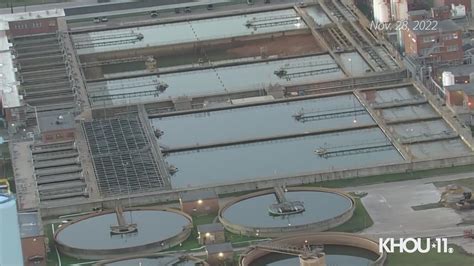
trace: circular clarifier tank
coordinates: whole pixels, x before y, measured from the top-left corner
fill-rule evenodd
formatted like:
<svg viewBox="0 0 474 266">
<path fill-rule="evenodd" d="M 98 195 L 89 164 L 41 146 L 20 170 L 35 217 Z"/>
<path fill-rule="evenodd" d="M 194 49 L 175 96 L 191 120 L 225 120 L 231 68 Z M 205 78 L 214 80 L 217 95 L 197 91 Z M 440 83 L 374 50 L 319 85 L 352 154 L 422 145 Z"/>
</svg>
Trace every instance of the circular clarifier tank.
<svg viewBox="0 0 474 266">
<path fill-rule="evenodd" d="M 97 266 L 128 266 L 132 265 L 151 266 L 163 265 L 186 266 L 190 266 L 201 265 L 205 266 L 209 264 L 208 263 L 198 258 L 190 256 L 183 256 L 161 255 L 146 255 L 144 256 L 137 255 L 116 259 L 97 262 Z"/>
<path fill-rule="evenodd" d="M 123 260 L 109 263 L 103 265 L 110 266 L 128 266 L 132 265 L 149 266 L 163 265 L 190 266 L 196 266 L 195 262 L 191 261 L 185 261 L 178 259 L 172 259 L 164 257 L 160 258 L 140 258 Z M 174 264 L 166 264 L 171 262 L 172 260 Z"/>
<path fill-rule="evenodd" d="M 219 212 L 219 219 L 226 229 L 234 233 L 252 236 L 269 237 L 274 237 L 281 236 L 282 233 L 291 233 L 308 230 L 319 231 L 324 231 L 339 225 L 345 222 L 351 218 L 355 207 L 353 199 L 347 194 L 339 191 L 320 188 L 297 188 L 279 189 L 272 189 L 249 194 L 238 198 L 226 204 Z"/>
<path fill-rule="evenodd" d="M 300 266 L 300 255 L 307 258 L 309 254 L 323 254 L 325 265 L 352 266 L 382 265 L 386 257 L 386 253 L 379 253 L 378 248 L 378 244 L 374 240 L 353 234 L 329 232 L 321 233 L 310 233 L 292 236 L 271 241 L 265 244 L 263 249 L 258 246 L 248 250 L 244 253 L 241 259 L 241 265 L 246 266 Z M 283 254 L 277 250 L 286 245 L 293 248 L 292 251 L 296 251 L 294 255 L 288 254 Z M 306 250 L 306 253 L 302 252 L 299 254 L 297 250 Z M 277 247 L 272 251 L 272 247 Z"/>
<path fill-rule="evenodd" d="M 378 255 L 372 252 L 360 248 L 335 245 L 325 245 L 324 249 L 326 265 L 351 266 L 363 266 L 372 265 L 378 259 Z M 270 253 L 249 264 L 249 266 L 300 266 L 299 257 L 284 254 L 274 253 Z"/>
<path fill-rule="evenodd" d="M 192 221 L 191 217 L 182 212 L 172 209 L 134 208 L 123 212 L 107 211 L 87 216 L 62 226 L 55 232 L 55 240 L 59 250 L 63 253 L 70 256 L 83 259 L 103 259 L 142 253 L 151 253 L 170 248 L 179 244 L 188 238 L 192 229 Z"/>
</svg>

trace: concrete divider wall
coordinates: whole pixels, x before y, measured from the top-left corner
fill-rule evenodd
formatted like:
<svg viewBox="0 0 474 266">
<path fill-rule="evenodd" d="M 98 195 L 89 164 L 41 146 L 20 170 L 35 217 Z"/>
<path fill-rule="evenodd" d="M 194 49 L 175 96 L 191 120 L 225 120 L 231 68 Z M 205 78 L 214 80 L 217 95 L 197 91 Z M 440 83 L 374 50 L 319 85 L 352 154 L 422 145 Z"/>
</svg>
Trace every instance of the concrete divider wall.
<svg viewBox="0 0 474 266">
<path fill-rule="evenodd" d="M 379 85 L 385 81 L 393 82 L 394 80 L 398 80 L 406 76 L 406 71 L 402 70 L 400 71 L 389 72 L 385 74 L 379 74 L 369 78 L 355 78 L 353 82 L 350 78 L 333 81 L 322 82 L 313 84 L 305 84 L 293 85 L 286 87 L 286 92 L 304 90 L 309 92 L 313 90 L 332 90 L 333 95 L 335 88 L 342 88 L 339 93 L 351 93 L 343 86 L 348 86 L 353 85 L 365 89 L 373 87 L 371 84 L 378 81 Z M 209 94 L 201 96 L 199 95 L 190 97 L 192 102 L 193 110 L 197 111 L 203 108 L 204 102 L 216 102 L 242 98 L 266 95 L 266 92 L 260 88 L 224 93 Z M 117 105 L 104 107 L 103 105 L 97 104 L 92 111 L 94 118 L 110 117 L 119 113 L 125 113 L 136 110 L 136 105 Z M 179 113 L 175 111 L 173 100 L 160 100 L 144 104 L 149 114 L 156 114 Z M 316 94 L 303 96 L 286 98 L 275 100 L 268 103 L 294 101 L 322 97 L 331 95 L 318 95 Z M 239 105 L 241 107 L 255 105 L 255 103 Z M 386 86 L 401 86 L 399 83 Z M 404 82 L 405 85 L 412 84 Z M 210 109 L 205 111 L 211 111 Z"/>
<path fill-rule="evenodd" d="M 178 245 L 186 240 L 191 234 L 193 227 L 192 217 L 180 211 L 168 208 L 133 208 L 133 211 L 147 210 L 150 211 L 165 211 L 177 213 L 187 218 L 190 223 L 178 234 L 169 238 L 160 240 L 156 242 L 146 244 L 127 248 L 103 249 L 84 249 L 72 247 L 66 245 L 57 239 L 58 234 L 70 225 L 80 222 L 93 217 L 115 212 L 111 210 L 88 215 L 70 223 L 64 225 L 57 230 L 54 235 L 54 240 L 58 249 L 61 253 L 75 258 L 92 260 L 103 259 L 109 259 L 129 255 L 148 254 L 157 252 L 171 248 Z M 158 226 L 156 230 L 159 230 Z"/>
<path fill-rule="evenodd" d="M 204 102 L 219 102 L 226 101 L 230 99 L 239 99 L 243 98 L 261 96 L 267 94 L 261 89 L 256 89 L 252 89 L 234 92 L 224 93 L 217 93 L 213 95 L 201 96 L 190 97 L 191 101 L 192 109 L 190 110 L 199 110 L 204 108 Z M 115 116 L 119 114 L 125 114 L 137 110 L 136 105 L 118 105 L 105 108 L 98 103 L 92 111 L 93 117 L 98 118 L 110 117 Z M 163 113 L 167 113 L 175 111 L 175 106 L 172 99 L 168 100 L 164 100 L 147 103 L 144 103 L 146 109 L 149 114 Z"/>
<path fill-rule="evenodd" d="M 378 243 L 371 239 L 358 235 L 348 233 L 330 232 L 323 232 L 319 233 L 311 233 L 299 234 L 277 239 L 265 244 L 267 245 L 282 246 L 303 246 L 306 240 L 311 245 L 337 245 L 354 247 L 364 249 L 378 255 L 378 257 L 373 265 L 382 266 L 386 259 L 386 253 L 379 253 L 379 248 Z M 240 266 L 247 266 L 257 259 L 270 253 L 269 251 L 260 249 L 253 247 L 242 254 L 240 261 Z"/>
<path fill-rule="evenodd" d="M 296 174 L 292 176 L 282 176 L 256 178 L 252 180 L 244 180 L 231 184 L 214 184 L 214 186 L 204 186 L 200 187 L 176 189 L 168 191 L 160 191 L 131 195 L 130 201 L 133 206 L 140 206 L 177 201 L 179 198 L 179 193 L 183 191 L 209 189 L 214 191 L 218 194 L 223 194 L 269 188 L 273 187 L 277 184 L 289 186 L 294 186 L 317 183 L 323 181 L 338 180 L 378 175 L 404 173 L 410 173 L 414 171 L 442 168 L 474 164 L 474 155 L 467 156 L 438 159 L 422 161 L 408 162 L 353 169 L 346 169 L 329 172 L 319 172 Z M 95 208 L 114 209 L 116 198 L 105 198 L 82 203 L 76 203 L 72 205 L 63 205 L 41 204 L 42 217 L 56 217 L 67 214 L 71 214 L 91 211 Z M 128 205 L 128 199 L 123 198 L 123 203 Z"/>
<path fill-rule="evenodd" d="M 225 206 L 221 207 L 218 214 L 219 220 L 224 226 L 229 231 L 236 234 L 251 236 L 256 236 L 257 232 L 260 237 L 279 237 L 283 235 L 297 232 L 312 231 L 325 231 L 342 224 L 349 220 L 352 216 L 355 209 L 355 201 L 349 194 L 336 190 L 321 188 L 297 187 L 288 188 L 289 191 L 302 191 L 325 192 L 337 194 L 346 198 L 351 201 L 351 207 L 339 215 L 327 220 L 319 221 L 302 225 L 279 227 L 253 227 L 236 224 L 234 224 L 224 218 L 223 214 L 225 210 L 236 203 L 247 199 L 264 195 L 274 193 L 273 189 L 256 192 L 248 194 L 228 202 Z"/>
<path fill-rule="evenodd" d="M 127 58 L 131 56 L 147 56 L 152 55 L 156 57 L 163 56 L 182 55 L 188 52 L 195 52 L 201 49 L 215 50 L 216 49 L 227 49 L 235 47 L 238 44 L 242 42 L 249 42 L 264 39 L 271 39 L 286 36 L 293 36 L 311 34 L 307 28 L 294 30 L 250 35 L 231 37 L 226 37 L 212 40 L 196 41 L 174 44 L 168 44 L 156 46 L 148 46 L 144 48 L 136 48 L 125 50 L 117 50 L 110 52 L 83 54 L 79 55 L 81 62 L 84 63 L 112 59 Z M 157 59 L 159 63 L 159 58 L 157 58 Z"/>
</svg>

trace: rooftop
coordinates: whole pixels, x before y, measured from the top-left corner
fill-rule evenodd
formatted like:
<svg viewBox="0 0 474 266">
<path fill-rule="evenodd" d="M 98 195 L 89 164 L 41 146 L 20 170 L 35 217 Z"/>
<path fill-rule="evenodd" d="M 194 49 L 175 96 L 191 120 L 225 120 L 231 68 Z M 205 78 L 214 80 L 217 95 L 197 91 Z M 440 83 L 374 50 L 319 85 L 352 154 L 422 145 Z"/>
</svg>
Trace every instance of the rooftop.
<svg viewBox="0 0 474 266">
<path fill-rule="evenodd" d="M 12 21 L 18 21 L 35 19 L 42 18 L 48 18 L 61 17 L 65 16 L 64 9 L 51 9 L 49 10 L 42 10 L 38 11 L 24 12 L 9 14 L 2 14 L 2 16 L 0 20 L 11 22 Z"/>
<path fill-rule="evenodd" d="M 6 32 L 0 29 L 0 52 L 9 52 L 12 45 L 8 40 L 7 35 L 6 37 Z M 0 28 L 2 23 L 0 20 Z"/>
<path fill-rule="evenodd" d="M 429 14 L 430 13 L 426 10 L 411 10 L 413 11 L 408 11 L 407 14 L 411 16 L 428 16 Z"/>
<path fill-rule="evenodd" d="M 17 82 L 15 72 L 16 74 L 16 68 L 14 67 L 13 60 L 14 58 L 10 52 L 10 48 L 12 45 L 8 40 L 6 32 L 9 28 L 7 19 L 11 16 L 8 15 L 2 15 L 0 19 L 0 95 L 3 107 L 6 108 L 16 107 L 20 106 L 20 97 L 18 93 Z"/>
<path fill-rule="evenodd" d="M 474 96 L 474 84 L 470 83 L 466 84 L 455 84 L 450 86 L 446 86 L 445 89 L 451 91 L 463 91 L 466 95 L 473 96 Z"/>
<path fill-rule="evenodd" d="M 218 223 L 214 223 L 210 224 L 205 224 L 199 225 L 197 226 L 197 230 L 199 233 L 203 232 L 207 233 L 208 232 L 219 232 L 224 230 L 224 228 L 222 224 Z"/>
<path fill-rule="evenodd" d="M 45 112 L 41 113 L 38 117 L 38 122 L 41 132 L 53 131 L 74 128 L 74 117 L 71 112 L 67 112 L 63 110 L 54 110 L 56 111 Z"/>
<path fill-rule="evenodd" d="M 0 51 L 0 92 L 2 103 L 4 108 L 9 108 L 16 107 L 20 106 L 20 96 L 18 93 L 18 83 L 16 79 L 16 69 L 13 64 L 13 58 L 12 54 L 8 51 Z M 7 47 L 9 45 L 6 40 L 6 37 L 2 37 L 0 33 L 0 46 L 2 49 Z"/>
<path fill-rule="evenodd" d="M 210 190 L 193 190 L 191 191 L 183 192 L 180 197 L 183 202 L 187 202 L 199 200 L 212 199 L 217 198 L 217 194 L 214 191 Z"/>
<path fill-rule="evenodd" d="M 438 10 L 442 11 L 446 10 L 450 10 L 450 6 L 446 6 L 448 5 L 444 6 L 432 7 L 431 10 L 438 11 Z"/>
<path fill-rule="evenodd" d="M 38 212 L 26 212 L 24 213 L 18 213 L 18 217 L 20 226 L 20 232 L 21 238 L 33 237 L 42 235 L 41 228 L 41 223 Z"/>
<path fill-rule="evenodd" d="M 233 252 L 233 248 L 231 244 L 232 243 L 226 243 L 216 244 L 206 245 L 206 250 L 208 255 L 214 254 L 222 252 L 224 253 L 229 252 Z"/>
<path fill-rule="evenodd" d="M 473 73 L 474 73 L 474 64 L 469 64 L 467 65 L 458 65 L 446 67 L 442 69 L 443 71 L 450 72 L 455 76 L 467 76 Z"/>
</svg>

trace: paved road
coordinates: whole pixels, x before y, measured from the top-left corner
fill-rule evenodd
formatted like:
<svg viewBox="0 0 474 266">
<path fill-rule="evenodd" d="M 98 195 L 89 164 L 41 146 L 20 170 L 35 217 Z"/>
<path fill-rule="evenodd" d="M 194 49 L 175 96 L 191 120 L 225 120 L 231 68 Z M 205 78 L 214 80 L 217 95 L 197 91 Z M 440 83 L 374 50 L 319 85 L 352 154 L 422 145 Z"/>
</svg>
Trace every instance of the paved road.
<svg viewBox="0 0 474 266">
<path fill-rule="evenodd" d="M 248 9 L 263 9 L 277 5 L 282 5 L 293 4 L 295 0 L 272 0 L 270 4 L 264 4 L 264 0 L 254 0 L 255 5 L 248 6 L 245 1 L 237 0 L 211 0 L 215 4 L 212 12 L 206 9 L 209 0 L 202 0 L 199 2 L 194 2 L 191 4 L 179 4 L 162 6 L 152 9 L 159 11 L 159 16 L 155 18 L 150 17 L 148 13 L 152 8 L 141 8 L 130 10 L 122 10 L 72 16 L 67 17 L 69 25 L 71 29 L 99 29 L 107 27 L 121 27 L 125 26 L 130 27 L 145 23 L 155 23 L 159 22 L 163 23 L 172 22 L 178 18 L 181 20 L 185 18 L 192 19 L 197 19 L 208 16 L 210 13 L 215 16 L 222 15 L 232 15 L 232 12 L 239 12 Z M 176 14 L 175 8 L 182 9 L 187 6 L 191 7 L 192 12 Z M 92 18 L 108 16 L 108 22 L 94 23 Z M 224 2 L 230 2 L 227 4 Z M 216 3 L 222 3 L 219 5 Z"/>
</svg>

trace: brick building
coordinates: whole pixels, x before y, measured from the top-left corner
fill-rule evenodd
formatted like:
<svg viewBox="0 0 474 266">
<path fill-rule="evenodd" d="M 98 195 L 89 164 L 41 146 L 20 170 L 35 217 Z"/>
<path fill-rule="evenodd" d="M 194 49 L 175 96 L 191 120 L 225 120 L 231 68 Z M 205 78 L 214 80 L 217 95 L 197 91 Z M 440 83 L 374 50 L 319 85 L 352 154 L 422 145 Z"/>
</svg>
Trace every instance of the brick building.
<svg viewBox="0 0 474 266">
<path fill-rule="evenodd" d="M 225 243 L 225 231 L 223 225 L 219 223 L 215 223 L 211 224 L 207 224 L 199 225 L 197 227 L 199 244 L 203 245 L 221 243 Z"/>
<path fill-rule="evenodd" d="M 474 83 L 474 65 L 469 64 L 465 64 L 463 65 L 459 65 L 451 66 L 440 68 L 437 72 L 437 76 L 440 77 L 439 81 L 441 81 L 441 79 L 442 73 L 447 72 L 451 73 L 454 79 L 454 84 L 459 84 Z"/>
<path fill-rule="evenodd" d="M 180 199 L 181 210 L 186 213 L 190 215 L 201 215 L 206 214 L 217 213 L 219 209 L 218 196 L 214 191 L 208 190 L 196 190 L 192 191 L 188 191 L 181 194 Z"/>
<path fill-rule="evenodd" d="M 28 212 L 24 213 L 19 213 L 18 216 L 20 226 L 20 230 L 22 250 L 24 261 L 24 266 L 46 266 L 46 239 L 42 227 L 41 219 L 39 216 L 38 212 Z"/>
<path fill-rule="evenodd" d="M 454 4 L 455 6 L 459 5 L 463 5 L 466 7 L 466 11 L 468 12 L 471 11 L 471 0 L 433 0 L 433 3 L 434 7 L 448 6 L 450 7 Z"/>
<path fill-rule="evenodd" d="M 436 72 L 436 82 L 443 92 L 446 104 L 456 113 L 470 112 L 474 110 L 474 65 L 457 65 L 455 66 L 443 67 Z M 446 74 L 446 80 L 442 79 Z"/>
<path fill-rule="evenodd" d="M 233 261 L 233 254 L 234 256 L 233 248 L 231 244 L 232 243 L 221 243 L 219 244 L 205 245 L 207 256 L 207 261 L 210 265 L 214 266 L 223 265 L 230 265 L 232 264 L 228 264 Z"/>
<path fill-rule="evenodd" d="M 404 44 L 405 54 L 415 56 L 430 61 L 446 62 L 447 61 L 460 61 L 463 59 L 464 53 L 462 46 L 462 28 L 451 20 L 444 20 L 438 22 L 436 27 L 432 28 L 429 30 L 425 28 L 421 29 L 421 25 L 414 21 L 408 21 L 408 29 L 403 32 L 404 38 Z"/>
<path fill-rule="evenodd" d="M 449 6 L 441 6 L 439 7 L 435 7 L 431 8 L 431 17 L 436 20 L 443 21 L 441 20 L 446 20 L 451 18 L 451 10 Z"/>
<path fill-rule="evenodd" d="M 474 84 L 453 84 L 455 85 L 445 86 L 446 104 L 453 109 L 465 109 L 465 111 L 470 111 L 474 110 Z"/>
<path fill-rule="evenodd" d="M 58 29 L 58 25 L 57 18 L 64 16 L 64 9 L 53 9 L 51 10 L 47 10 L 30 12 L 9 14 L 1 19 L 8 21 L 9 27 L 8 34 L 14 37 L 30 35 L 48 33 L 55 33 Z"/>
</svg>

